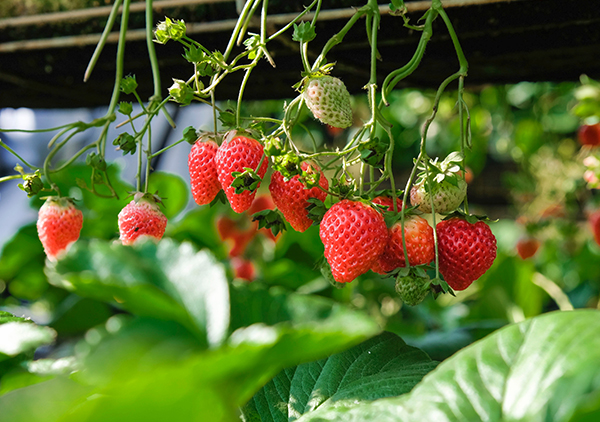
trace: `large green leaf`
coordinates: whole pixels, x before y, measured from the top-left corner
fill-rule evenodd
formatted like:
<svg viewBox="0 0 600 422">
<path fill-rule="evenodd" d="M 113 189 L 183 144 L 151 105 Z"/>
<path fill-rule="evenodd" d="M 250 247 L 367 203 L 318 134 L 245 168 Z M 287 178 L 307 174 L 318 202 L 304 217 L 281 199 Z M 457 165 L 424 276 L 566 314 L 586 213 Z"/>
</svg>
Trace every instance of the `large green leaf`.
<svg viewBox="0 0 600 422">
<path fill-rule="evenodd" d="M 551 313 L 507 327 L 466 348 L 441 364 L 407 395 L 377 400 L 369 403 L 345 403 L 334 408 L 319 409 L 300 418 L 297 422 L 320 421 L 342 421 L 347 422 L 373 420 L 380 422 L 395 421 L 523 421 L 532 422 L 568 421 L 580 405 L 588 404 L 590 396 L 597 396 L 600 386 L 600 311 L 580 311 Z"/>
<path fill-rule="evenodd" d="M 285 369 L 261 389 L 243 409 L 244 419 L 248 421 L 257 420 L 264 422 L 286 422 L 297 418 L 318 408 L 324 408 L 338 405 L 340 401 L 366 401 L 408 393 L 423 377 L 437 365 L 424 353 L 418 349 L 409 346 L 399 337 L 391 333 L 384 333 L 343 352 L 324 359 Z"/>
<path fill-rule="evenodd" d="M 49 280 L 54 285 L 68 289 L 80 295 L 106 301 L 136 314 L 177 321 L 206 337 L 209 344 L 217 344 L 225 338 L 229 323 L 229 303 L 227 282 L 224 268 L 206 251 L 197 252 L 189 243 L 179 244 L 164 238 L 158 245 L 148 241 L 133 247 L 97 240 L 76 242 L 65 258 L 54 264 L 49 263 L 47 269 Z"/>
<path fill-rule="evenodd" d="M 71 376 L 91 388 L 82 400 L 80 389 L 74 389 L 70 382 L 58 386 L 55 380 L 15 390 L 0 398 L 0 414 L 10 414 L 11 422 L 94 421 L 118 421 L 179 420 L 204 422 L 209 421 L 239 421 L 238 409 L 252 397 L 258 389 L 284 368 L 304 362 L 323 358 L 357 344 L 378 333 L 379 327 L 367 316 L 340 307 L 329 300 L 331 311 L 324 312 L 324 298 L 315 298 L 315 303 L 321 312 L 303 323 L 298 319 L 303 313 L 295 310 L 288 319 L 271 326 L 256 324 L 235 330 L 222 346 L 206 349 L 193 337 L 174 322 L 137 318 L 128 324 L 130 318 L 121 315 L 111 318 L 104 329 L 96 328 L 87 333 L 85 342 L 77 347 L 82 355 L 81 370 Z M 52 389 L 52 394 L 45 394 L 45 385 Z M 35 402 L 36 413 L 30 409 Z"/>
<path fill-rule="evenodd" d="M 52 328 L 39 326 L 34 323 L 29 319 L 18 317 L 6 311 L 0 311 L 0 361 L 16 356 L 23 353 L 32 352 L 38 347 L 42 345 L 52 343 L 55 339 L 56 333 Z"/>
</svg>

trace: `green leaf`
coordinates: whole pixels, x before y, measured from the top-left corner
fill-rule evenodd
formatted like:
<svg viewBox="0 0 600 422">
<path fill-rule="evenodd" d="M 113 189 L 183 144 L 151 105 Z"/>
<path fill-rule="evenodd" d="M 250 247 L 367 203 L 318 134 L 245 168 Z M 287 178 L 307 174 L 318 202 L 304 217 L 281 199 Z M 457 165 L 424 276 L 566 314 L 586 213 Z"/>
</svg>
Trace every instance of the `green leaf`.
<svg viewBox="0 0 600 422">
<path fill-rule="evenodd" d="M 353 346 L 378 333 L 380 328 L 371 318 L 326 298 L 303 295 L 243 284 L 235 287 L 231 307 L 241 317 L 232 317 L 232 334 L 223 344 L 205 350 L 198 341 L 174 322 L 118 315 L 116 324 L 107 322 L 106 327 L 90 330 L 78 347 L 83 357 L 83 370 L 70 376 L 87 387 L 73 390 L 78 384 L 60 378 L 13 391 L 0 398 L 0 415 L 11 415 L 10 422 L 87 421 L 119 421 L 170 420 L 199 422 L 210 421 L 239 421 L 239 409 L 270 379 L 286 367 L 325 358 Z M 262 322 L 245 326 L 253 318 Z"/>
<path fill-rule="evenodd" d="M 267 209 L 256 213 L 252 215 L 252 221 L 258 221 L 259 225 L 259 229 L 264 228 L 270 229 L 274 236 L 286 230 L 285 221 L 283 215 L 279 212 L 275 210 L 271 210 Z"/>
<path fill-rule="evenodd" d="M 158 195 L 162 197 L 162 204 L 161 209 L 169 221 L 179 214 L 185 208 L 188 203 L 189 187 L 187 183 L 180 177 L 174 174 L 163 172 L 153 172 L 150 176 L 148 192 L 158 192 Z"/>
<path fill-rule="evenodd" d="M 38 347 L 45 344 L 49 344 L 53 342 L 56 336 L 56 332 L 52 328 L 39 326 L 30 322 L 22 321 L 10 321 L 0 324 L 0 360 L 2 360 L 2 354 L 8 356 L 13 357 L 21 353 L 32 351 Z M 3 315 L 2 319 L 8 318 Z"/>
<path fill-rule="evenodd" d="M 408 394 L 398 397 L 377 400 L 366 404 L 349 402 L 330 409 L 319 410 L 298 419 L 298 422 L 319 421 L 334 421 L 355 422 L 369 420 L 403 422 L 432 420 L 439 421 L 568 421 L 574 413 L 590 396 L 600 391 L 600 311 L 583 310 L 579 311 L 549 313 L 521 323 L 508 326 L 462 350 L 441 364 L 427 376 Z"/>
<path fill-rule="evenodd" d="M 190 244 L 186 243 L 180 245 L 168 239 L 163 239 L 156 245 L 152 242 L 146 242 L 132 247 L 95 240 L 89 242 L 81 241 L 75 243 L 65 258 L 56 263 L 48 265 L 47 272 L 50 282 L 80 295 L 104 301 L 137 314 L 161 319 L 177 321 L 208 340 L 208 344 L 217 344 L 223 340 L 229 323 L 229 305 L 227 283 L 224 268 L 206 251 L 197 252 Z"/>
<path fill-rule="evenodd" d="M 0 325 L 10 322 L 25 322 L 32 323 L 32 321 L 28 319 L 22 317 L 18 317 L 9 312 L 0 310 Z"/>
<path fill-rule="evenodd" d="M 335 407 L 338 402 L 351 401 L 367 402 L 375 399 L 408 393 L 426 374 L 435 368 L 436 364 L 424 352 L 409 346 L 399 337 L 391 333 L 384 333 L 343 352 L 320 360 L 285 369 L 261 389 L 243 409 L 245 420 L 260 420 L 264 422 L 293 420 L 318 408 Z"/>
<path fill-rule="evenodd" d="M 299 24 L 294 24 L 293 26 L 294 30 L 292 38 L 294 41 L 306 43 L 312 41 L 316 37 L 316 33 L 314 28 L 310 22 L 302 22 Z"/>
<path fill-rule="evenodd" d="M 363 162 L 376 168 L 383 168 L 385 155 L 389 148 L 390 142 L 388 138 L 382 139 L 377 138 L 379 137 L 375 137 L 358 145 L 358 150 L 360 153 L 360 158 Z"/>
</svg>

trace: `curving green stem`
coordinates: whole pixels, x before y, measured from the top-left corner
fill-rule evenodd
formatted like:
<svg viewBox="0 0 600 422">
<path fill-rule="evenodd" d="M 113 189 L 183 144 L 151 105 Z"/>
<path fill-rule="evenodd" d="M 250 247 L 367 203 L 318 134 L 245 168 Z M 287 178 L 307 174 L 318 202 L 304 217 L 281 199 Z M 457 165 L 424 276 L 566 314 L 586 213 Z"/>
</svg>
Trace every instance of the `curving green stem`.
<svg viewBox="0 0 600 422">
<path fill-rule="evenodd" d="M 423 27 L 423 31 L 416 50 L 412 58 L 405 66 L 390 73 L 385 79 L 382 85 L 382 100 L 386 106 L 389 104 L 387 98 L 389 94 L 401 80 L 407 77 L 417 69 L 423 57 L 427 45 L 433 34 L 432 25 L 438 14 L 430 9 L 426 15 L 426 20 Z"/>
<path fill-rule="evenodd" d="M 0 177 L 0 183 L 6 182 L 7 181 L 21 179 L 23 176 L 19 174 L 17 175 L 13 175 Z"/>
<path fill-rule="evenodd" d="M 41 168 L 33 165 L 32 165 L 25 160 L 17 153 L 11 148 L 1 140 L 0 141 L 0 146 L 7 150 L 9 152 L 17 158 L 24 164 L 29 168 L 32 170 L 37 170 Z"/>
<path fill-rule="evenodd" d="M 113 27 L 117 17 L 118 13 L 122 0 L 115 0 L 108 19 L 100 39 L 98 43 L 86 70 L 84 76 L 84 82 L 87 82 L 96 64 L 105 45 Z"/>
<path fill-rule="evenodd" d="M 326 55 L 333 47 L 342 42 L 345 36 L 358 20 L 362 17 L 371 9 L 371 5 L 366 5 L 356 10 L 354 14 L 341 30 L 336 34 L 329 39 L 323 48 L 321 52 L 313 64 L 312 71 L 316 71 L 318 69 L 323 65 L 326 60 Z"/>
<path fill-rule="evenodd" d="M 464 76 L 461 75 L 459 78 L 459 84 L 458 95 L 459 99 L 458 103 L 459 111 L 460 135 L 461 143 L 461 151 L 463 162 L 463 179 L 466 184 L 466 160 L 465 147 L 468 142 L 466 138 L 464 123 L 463 108 L 467 108 L 463 98 L 464 88 Z M 466 214 L 469 214 L 469 209 L 468 204 L 467 195 L 465 195 L 464 204 L 464 210 Z M 469 117 L 466 124 L 469 125 Z"/>
</svg>

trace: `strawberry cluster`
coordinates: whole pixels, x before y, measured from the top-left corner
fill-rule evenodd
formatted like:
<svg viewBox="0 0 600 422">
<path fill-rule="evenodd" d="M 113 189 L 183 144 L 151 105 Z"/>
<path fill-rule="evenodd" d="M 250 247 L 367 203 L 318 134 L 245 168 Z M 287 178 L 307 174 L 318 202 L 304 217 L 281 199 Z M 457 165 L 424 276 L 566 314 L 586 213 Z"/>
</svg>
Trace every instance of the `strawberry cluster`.
<svg viewBox="0 0 600 422">
<path fill-rule="evenodd" d="M 254 196 L 266 173 L 268 160 L 260 142 L 247 136 L 227 134 L 219 147 L 214 140 L 199 138 L 193 146 L 188 161 L 192 191 L 197 203 L 201 205 L 211 202 L 217 194 L 219 189 L 223 189 L 234 211 L 238 214 L 250 209 L 252 214 L 261 210 L 276 207 L 293 229 L 301 233 L 318 222 L 326 260 L 334 280 L 340 283 L 350 282 L 370 270 L 382 274 L 398 274 L 397 290 L 407 304 L 418 304 L 431 289 L 431 282 L 424 268 L 436 261 L 435 231 L 421 214 L 428 213 L 449 214 L 455 211 L 464 199 L 467 185 L 460 155 L 452 154 L 439 164 L 435 161 L 428 164 L 413 187 L 410 196 L 413 207 L 407 211 L 399 198 L 394 201 L 391 196 L 379 196 L 371 200 L 342 198 L 325 211 L 320 221 L 310 214 L 313 201 L 323 203 L 329 194 L 329 183 L 325 175 L 315 162 L 278 159 L 278 170 L 273 171 L 268 187 L 274 206 L 255 206 Z M 455 290 L 464 290 L 490 267 L 496 256 L 496 241 L 487 224 L 481 221 L 468 221 L 466 216 L 458 217 L 454 216 L 437 224 L 438 252 L 438 267 L 447 284 Z M 258 232 L 259 225 L 248 225 L 243 229 L 230 217 L 222 217 L 216 222 L 221 239 L 229 244 L 229 254 L 239 272 L 254 274 L 243 257 L 248 245 Z M 384 218 L 385 213 L 395 216 L 388 227 Z M 329 80 L 320 78 L 318 82 L 330 89 Z"/>
</svg>

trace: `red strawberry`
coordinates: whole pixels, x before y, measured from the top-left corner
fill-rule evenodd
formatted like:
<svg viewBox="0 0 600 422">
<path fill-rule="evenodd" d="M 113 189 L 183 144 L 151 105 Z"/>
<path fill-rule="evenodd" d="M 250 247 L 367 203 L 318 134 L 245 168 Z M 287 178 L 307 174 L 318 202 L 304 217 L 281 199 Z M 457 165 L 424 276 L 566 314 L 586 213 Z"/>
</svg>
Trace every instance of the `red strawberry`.
<svg viewBox="0 0 600 422">
<path fill-rule="evenodd" d="M 283 214 L 285 218 L 296 231 L 300 232 L 304 232 L 311 226 L 313 222 L 308 216 L 308 212 L 305 208 L 310 204 L 306 201 L 310 198 L 317 198 L 323 202 L 328 194 L 317 187 L 307 189 L 303 183 L 299 180 L 300 175 L 296 175 L 287 182 L 281 173 L 276 170 L 271 177 L 269 188 L 271 195 L 276 206 Z M 301 168 L 304 171 L 320 172 L 319 184 L 323 189 L 327 190 L 329 186 L 328 182 L 322 171 L 314 164 L 302 161 Z"/>
<path fill-rule="evenodd" d="M 203 141 L 199 138 L 193 146 L 188 156 L 188 166 L 190 177 L 192 193 L 195 201 L 198 205 L 205 205 L 211 203 L 221 189 L 221 185 L 218 179 L 216 163 L 214 159 L 218 149 L 217 145 L 213 140 Z"/>
<path fill-rule="evenodd" d="M 594 239 L 599 246 L 600 246 L 600 209 L 593 211 L 588 215 L 588 221 L 592 229 L 593 235 L 594 235 Z"/>
<path fill-rule="evenodd" d="M 256 270 L 253 262 L 239 257 L 233 257 L 231 260 L 231 264 L 234 271 L 234 277 L 245 280 L 251 282 L 256 278 Z"/>
<path fill-rule="evenodd" d="M 581 145 L 598 146 L 600 145 L 600 123 L 589 125 L 583 125 L 579 128 L 578 133 L 578 139 Z"/>
<path fill-rule="evenodd" d="M 426 220 L 416 215 L 406 216 L 404 231 L 406 235 L 406 244 L 409 263 L 412 266 L 427 264 L 434 260 L 435 256 L 433 229 Z M 386 246 L 383 252 L 377 260 L 377 265 L 371 269 L 381 274 L 392 271 L 397 268 L 406 266 L 403 245 L 403 239 L 400 220 L 389 229 L 389 238 Z"/>
<path fill-rule="evenodd" d="M 49 197 L 39 210 L 37 224 L 38 235 L 47 256 L 51 261 L 56 261 L 67 248 L 67 247 L 78 239 L 83 225 L 83 216 L 81 211 L 76 209 L 72 201 L 66 198 Z"/>
<path fill-rule="evenodd" d="M 387 241 L 388 233 L 382 214 L 370 206 L 363 203 L 349 200 L 342 200 L 334 205 L 326 212 L 320 225 L 320 236 L 325 248 L 325 256 L 330 266 L 334 279 L 338 282 L 350 282 L 360 275 L 368 271 L 381 253 Z"/>
<path fill-rule="evenodd" d="M 167 223 L 167 219 L 160 210 L 158 204 L 159 199 L 155 195 L 138 192 L 132 201 L 122 209 L 118 216 L 118 223 L 120 235 L 120 239 L 123 245 L 131 245 L 140 237 L 151 237 L 157 241 L 161 239 L 164 234 Z"/>
<path fill-rule="evenodd" d="M 488 225 L 481 221 L 472 224 L 461 218 L 455 217 L 437 223 L 439 269 L 445 280 L 454 290 L 464 290 L 474 281 L 483 275 L 491 266 L 496 256 L 496 240 Z"/>
<path fill-rule="evenodd" d="M 392 197 L 388 196 L 377 196 L 371 201 L 375 204 L 381 205 L 387 207 L 387 211 L 399 211 L 402 210 L 402 203 L 403 203 L 401 199 L 397 197 L 396 200 L 396 205 L 397 209 L 395 210 L 394 210 L 393 205 L 393 201 Z"/>
<path fill-rule="evenodd" d="M 242 136 L 238 136 L 228 141 L 224 141 L 219 148 L 215 157 L 218 174 L 218 179 L 230 203 L 233 210 L 238 213 L 244 212 L 252 205 L 256 192 L 244 191 L 238 194 L 235 193 L 235 188 L 231 186 L 234 179 L 233 172 L 244 172 L 244 168 L 256 169 L 264 155 L 262 145 L 254 139 Z M 268 165 L 266 157 L 257 173 L 261 178 L 265 175 Z"/>
<path fill-rule="evenodd" d="M 527 237 L 519 240 L 516 245 L 517 252 L 520 257 L 524 260 L 529 258 L 535 255 L 540 246 L 540 241 L 535 238 L 531 237 Z"/>
<path fill-rule="evenodd" d="M 234 257 L 242 255 L 246 249 L 247 246 L 254 237 L 256 233 L 256 229 L 255 226 L 247 228 L 240 228 L 241 224 L 226 216 L 217 219 L 217 228 L 221 240 L 227 243 L 229 248 L 229 256 Z"/>
</svg>

